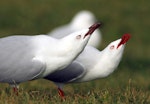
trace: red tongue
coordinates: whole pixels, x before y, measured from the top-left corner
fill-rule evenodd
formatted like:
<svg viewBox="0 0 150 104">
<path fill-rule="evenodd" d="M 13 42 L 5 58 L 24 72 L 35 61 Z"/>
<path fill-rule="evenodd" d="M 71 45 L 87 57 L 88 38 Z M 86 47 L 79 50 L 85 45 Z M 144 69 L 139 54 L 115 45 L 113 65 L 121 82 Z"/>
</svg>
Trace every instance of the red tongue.
<svg viewBox="0 0 150 104">
<path fill-rule="evenodd" d="M 122 37 L 122 39 L 118 45 L 117 47 L 118 49 L 121 44 L 125 44 L 130 38 L 131 37 L 130 34 L 124 34 Z"/>
</svg>

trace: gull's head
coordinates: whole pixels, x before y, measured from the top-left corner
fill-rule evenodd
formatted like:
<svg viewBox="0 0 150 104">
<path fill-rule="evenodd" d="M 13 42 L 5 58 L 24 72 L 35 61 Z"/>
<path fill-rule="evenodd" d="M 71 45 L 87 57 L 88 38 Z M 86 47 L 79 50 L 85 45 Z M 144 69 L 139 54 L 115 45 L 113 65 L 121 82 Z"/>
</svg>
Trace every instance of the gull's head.
<svg viewBox="0 0 150 104">
<path fill-rule="evenodd" d="M 88 28 L 86 29 L 81 30 L 70 34 L 71 35 L 67 35 L 67 36 L 63 38 L 63 40 L 65 44 L 65 48 L 68 49 L 74 49 L 72 48 L 82 50 L 86 45 L 88 42 L 88 41 L 90 38 L 92 34 L 97 28 L 101 26 L 101 24 L 100 23 L 96 23 L 94 24 Z"/>
<path fill-rule="evenodd" d="M 91 24 L 95 23 L 96 20 L 94 14 L 91 12 L 86 10 L 82 10 L 84 11 L 81 11 L 75 15 L 75 16 L 72 20 L 72 22 L 71 22 L 73 26 L 79 29 L 83 29 L 87 27 L 88 26 L 93 25 Z"/>
<path fill-rule="evenodd" d="M 122 56 L 125 46 L 125 45 L 130 38 L 130 34 L 124 34 L 121 39 L 119 39 L 110 43 L 104 50 L 104 53 L 108 55 L 105 56 L 108 56 L 111 61 L 111 58 L 113 62 L 115 62 L 113 63 L 117 62 L 115 63 L 120 62 Z"/>
</svg>

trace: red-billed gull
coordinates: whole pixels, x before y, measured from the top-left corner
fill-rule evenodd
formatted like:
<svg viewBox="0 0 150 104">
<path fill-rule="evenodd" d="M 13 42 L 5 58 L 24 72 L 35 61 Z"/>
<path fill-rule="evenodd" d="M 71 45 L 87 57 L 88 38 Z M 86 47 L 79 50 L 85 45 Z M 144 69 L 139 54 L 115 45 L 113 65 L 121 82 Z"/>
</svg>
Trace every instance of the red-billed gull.
<svg viewBox="0 0 150 104">
<path fill-rule="evenodd" d="M 15 36 L 11 36 L 3 38 L 0 38 L 0 82 L 9 83 L 16 91 L 18 86 L 18 84 L 29 80 L 33 80 L 39 78 L 41 78 L 57 70 L 61 70 L 63 69 L 71 63 L 82 51 L 86 45 L 91 35 L 100 25 L 99 23 L 96 23 L 89 28 L 78 31 L 71 34 L 61 39 L 56 39 L 46 35 L 28 36 L 20 36 L 22 35 Z"/>
<path fill-rule="evenodd" d="M 125 43 L 129 40 L 130 36 L 129 34 L 124 34 L 121 39 L 119 39 L 110 43 L 103 51 L 99 51 L 99 50 L 91 46 L 86 46 L 84 50 L 69 66 L 64 69 L 60 71 L 55 71 L 54 73 L 50 74 L 44 78 L 53 81 L 58 87 L 59 94 L 63 99 L 64 95 L 63 91 L 62 89 L 63 85 L 69 83 L 84 82 L 94 80 L 100 78 L 106 77 L 112 73 L 117 67 L 122 57 L 125 46 Z"/>
</svg>

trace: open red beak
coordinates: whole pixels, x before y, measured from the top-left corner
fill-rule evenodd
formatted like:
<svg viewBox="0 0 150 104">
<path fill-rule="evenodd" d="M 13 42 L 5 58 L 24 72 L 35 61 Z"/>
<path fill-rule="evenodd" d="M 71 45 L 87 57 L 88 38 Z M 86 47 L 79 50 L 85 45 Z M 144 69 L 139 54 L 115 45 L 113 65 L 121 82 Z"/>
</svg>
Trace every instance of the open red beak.
<svg viewBox="0 0 150 104">
<path fill-rule="evenodd" d="M 95 30 L 101 26 L 101 23 L 97 23 L 93 24 L 93 25 L 89 27 L 89 31 L 85 34 L 84 38 L 87 36 L 92 34 Z"/>
<path fill-rule="evenodd" d="M 120 45 L 121 47 L 121 45 L 126 43 L 130 38 L 131 37 L 130 34 L 124 34 L 121 39 L 120 43 L 119 43 L 117 47 L 118 49 Z"/>
</svg>

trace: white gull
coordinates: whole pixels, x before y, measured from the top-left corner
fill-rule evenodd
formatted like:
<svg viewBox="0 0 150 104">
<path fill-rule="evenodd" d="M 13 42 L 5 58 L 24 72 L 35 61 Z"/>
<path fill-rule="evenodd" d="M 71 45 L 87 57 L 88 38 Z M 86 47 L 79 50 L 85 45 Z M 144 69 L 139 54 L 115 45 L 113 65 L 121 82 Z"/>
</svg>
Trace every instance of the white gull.
<svg viewBox="0 0 150 104">
<path fill-rule="evenodd" d="M 62 98 L 64 97 L 64 93 L 62 89 L 63 85 L 69 83 L 84 82 L 106 77 L 112 73 L 117 67 L 122 57 L 125 46 L 125 43 L 129 40 L 130 36 L 129 34 L 124 34 L 121 39 L 119 39 L 110 43 L 103 51 L 100 51 L 95 48 L 91 46 L 86 46 L 83 52 L 77 57 L 75 61 L 72 62 L 69 66 L 64 69 L 60 71 L 55 71 L 54 73 L 50 74 L 44 78 L 53 81 L 58 87 L 59 94 Z"/>
<path fill-rule="evenodd" d="M 16 91 L 18 88 L 18 84 L 29 80 L 33 80 L 39 78 L 41 78 L 57 70 L 61 70 L 63 69 L 71 63 L 82 51 L 86 45 L 91 35 L 100 25 L 99 23 L 96 23 L 89 28 L 78 31 L 71 34 L 61 39 L 56 39 L 46 35 L 28 36 L 16 35 L 18 36 L 11 36 L 3 38 L 0 38 L 0 82 L 7 83 L 9 83 Z"/>
<path fill-rule="evenodd" d="M 61 38 L 73 32 L 77 31 L 81 29 L 83 29 L 90 26 L 97 21 L 96 20 L 96 19 L 93 13 L 89 11 L 85 10 L 78 12 L 74 17 L 71 22 L 72 23 L 67 24 L 63 26 L 58 27 L 53 30 L 49 33 L 47 34 L 55 38 Z M 100 30 L 97 29 L 92 35 L 88 43 L 88 45 L 90 45 L 96 47 L 100 46 L 102 35 L 101 37 L 101 33 Z"/>
</svg>

